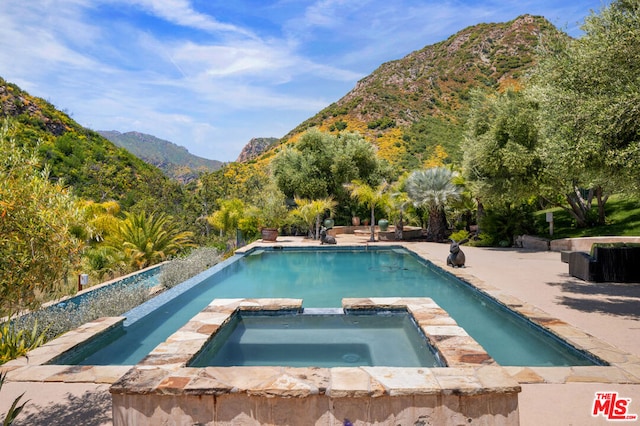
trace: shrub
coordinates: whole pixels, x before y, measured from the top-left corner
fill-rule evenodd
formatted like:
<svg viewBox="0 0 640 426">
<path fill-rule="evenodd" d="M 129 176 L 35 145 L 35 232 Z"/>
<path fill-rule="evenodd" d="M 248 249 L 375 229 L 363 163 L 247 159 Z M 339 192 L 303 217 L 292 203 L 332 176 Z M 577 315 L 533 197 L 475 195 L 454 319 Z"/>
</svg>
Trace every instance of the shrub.
<svg viewBox="0 0 640 426">
<path fill-rule="evenodd" d="M 48 308 L 33 312 L 15 319 L 12 324 L 16 330 L 26 330 L 37 329 L 37 333 L 44 335 L 43 340 L 39 342 L 41 344 L 81 325 L 101 317 L 114 316 L 119 316 L 146 301 L 152 296 L 148 287 L 134 281 L 126 287 L 120 286 L 107 287 L 83 300 L 82 303 L 61 303 Z"/>
<path fill-rule="evenodd" d="M 479 225 L 482 232 L 488 235 L 487 240 L 491 242 L 491 245 L 496 245 L 505 247 L 513 245 L 515 236 L 531 233 L 535 233 L 536 229 L 532 206 L 527 205 L 515 207 L 509 207 L 498 209 L 487 210 L 486 214 Z"/>
<path fill-rule="evenodd" d="M 449 238 L 457 242 L 470 238 L 470 234 L 467 230 L 463 229 L 462 229 L 451 234 Z"/>
<path fill-rule="evenodd" d="M 43 332 L 39 332 L 38 325 L 36 321 L 29 332 L 25 329 L 15 327 L 13 323 L 9 321 L 0 326 L 0 365 L 8 361 L 24 355 L 29 351 L 39 346 L 43 343 L 45 336 Z"/>
<path fill-rule="evenodd" d="M 490 247 L 494 245 L 494 240 L 492 236 L 486 233 L 480 233 L 477 237 L 471 240 L 468 244 L 468 245 L 476 247 Z"/>
<path fill-rule="evenodd" d="M 181 283 L 218 263 L 222 260 L 222 255 L 216 248 L 210 247 L 202 247 L 192 251 L 188 256 L 174 259 L 162 266 L 162 270 L 159 279 L 162 286 L 166 288 L 171 288 Z"/>
</svg>

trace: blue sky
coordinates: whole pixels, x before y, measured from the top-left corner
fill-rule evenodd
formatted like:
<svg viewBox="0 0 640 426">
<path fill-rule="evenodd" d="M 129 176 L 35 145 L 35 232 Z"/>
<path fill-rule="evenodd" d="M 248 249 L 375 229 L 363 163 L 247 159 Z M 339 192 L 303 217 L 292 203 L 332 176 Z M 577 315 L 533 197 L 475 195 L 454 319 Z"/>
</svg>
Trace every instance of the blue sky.
<svg viewBox="0 0 640 426">
<path fill-rule="evenodd" d="M 253 137 L 280 137 L 352 89 L 358 80 L 374 71 L 381 64 L 443 40 L 465 27 L 483 22 L 505 22 L 525 13 L 543 16 L 573 36 L 581 36 L 579 27 L 592 10 L 597 12 L 606 4 L 598 0 L 555 1 L 545 0 L 494 1 L 413 0 L 0 0 L 0 76 L 67 112 L 82 125 L 95 130 L 142 131 L 184 146 L 195 155 L 223 161 L 234 161 L 245 144 Z"/>
</svg>

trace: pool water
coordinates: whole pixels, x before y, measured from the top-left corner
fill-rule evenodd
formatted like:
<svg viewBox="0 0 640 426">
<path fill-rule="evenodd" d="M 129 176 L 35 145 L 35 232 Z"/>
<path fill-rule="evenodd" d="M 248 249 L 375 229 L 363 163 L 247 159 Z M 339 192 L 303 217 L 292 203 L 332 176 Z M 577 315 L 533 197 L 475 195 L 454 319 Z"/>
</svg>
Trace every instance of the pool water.
<svg viewBox="0 0 640 426">
<path fill-rule="evenodd" d="M 445 366 L 434 355 L 435 351 L 427 342 L 407 313 L 399 314 L 335 315 L 298 314 L 263 315 L 248 314 L 236 315 L 231 323 L 226 325 L 189 365 L 193 367 L 222 366 L 240 366 L 339 367 L 362 366 L 419 367 L 434 367 Z"/>
<path fill-rule="evenodd" d="M 135 364 L 216 298 L 302 298 L 305 307 L 340 307 L 342 298 L 391 297 L 430 297 L 440 306 L 502 366 L 544 366 L 595 365 L 596 361 L 520 316 L 499 305 L 462 281 L 404 249 L 384 248 L 333 249 L 319 250 L 300 249 L 270 250 L 257 250 L 243 256 L 165 304 L 154 308 L 151 312 L 125 327 L 124 335 L 81 361 L 82 365 L 120 365 Z M 64 364 L 64 358 L 57 363 Z"/>
</svg>

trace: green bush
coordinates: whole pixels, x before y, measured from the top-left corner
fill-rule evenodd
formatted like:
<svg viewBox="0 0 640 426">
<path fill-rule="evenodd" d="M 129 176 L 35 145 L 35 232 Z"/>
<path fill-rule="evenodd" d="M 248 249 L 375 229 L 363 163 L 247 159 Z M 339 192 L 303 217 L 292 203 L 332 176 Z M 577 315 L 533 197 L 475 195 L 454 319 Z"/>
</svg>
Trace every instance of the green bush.
<svg viewBox="0 0 640 426">
<path fill-rule="evenodd" d="M 471 234 L 466 230 L 462 229 L 451 234 L 449 238 L 457 242 L 464 240 L 469 238 Z"/>
<path fill-rule="evenodd" d="M 44 341 L 45 337 L 45 333 L 39 330 L 37 321 L 34 322 L 33 326 L 30 330 L 19 328 L 14 325 L 10 320 L 0 326 L 0 365 L 8 361 L 24 355 L 31 350 L 41 345 Z"/>
<path fill-rule="evenodd" d="M 533 215 L 534 211 L 532 207 L 528 205 L 522 205 L 517 207 L 508 206 L 504 208 L 496 209 L 488 209 L 485 215 L 480 222 L 480 228 L 484 234 L 482 237 L 489 245 L 505 247 L 512 246 L 514 242 L 514 237 L 525 234 L 535 234 L 536 230 L 536 221 Z"/>
<path fill-rule="evenodd" d="M 490 235 L 486 233 L 480 233 L 477 237 L 471 240 L 468 244 L 468 245 L 476 247 L 490 247 L 494 246 L 494 238 Z"/>
<path fill-rule="evenodd" d="M 396 124 L 395 120 L 387 116 L 385 116 L 367 123 L 367 127 L 370 129 L 378 129 L 382 130 L 396 126 Z"/>
</svg>

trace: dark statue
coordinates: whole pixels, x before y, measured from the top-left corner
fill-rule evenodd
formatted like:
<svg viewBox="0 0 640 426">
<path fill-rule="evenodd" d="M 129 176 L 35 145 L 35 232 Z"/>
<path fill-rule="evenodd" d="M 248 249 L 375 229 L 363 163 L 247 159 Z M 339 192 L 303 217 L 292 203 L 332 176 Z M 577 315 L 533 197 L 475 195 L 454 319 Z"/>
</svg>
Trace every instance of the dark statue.
<svg viewBox="0 0 640 426">
<path fill-rule="evenodd" d="M 450 248 L 450 253 L 447 259 L 447 265 L 454 267 L 464 267 L 466 259 L 464 252 L 460 249 L 460 245 L 468 242 L 468 239 L 464 239 L 459 242 L 454 241 L 456 240 L 451 240 L 452 242 Z"/>
<path fill-rule="evenodd" d="M 320 232 L 320 239 L 321 245 L 324 244 L 337 244 L 335 237 L 331 236 L 332 235 L 327 235 L 327 228 L 323 226 Z"/>
</svg>

